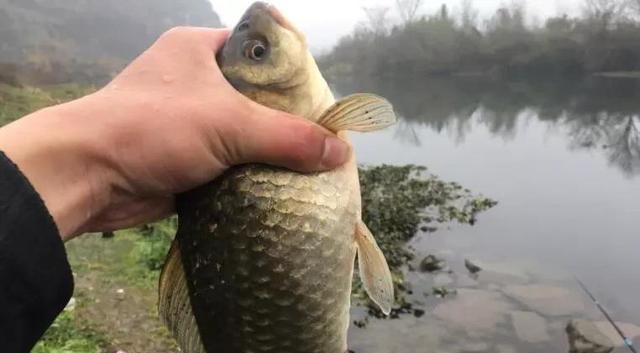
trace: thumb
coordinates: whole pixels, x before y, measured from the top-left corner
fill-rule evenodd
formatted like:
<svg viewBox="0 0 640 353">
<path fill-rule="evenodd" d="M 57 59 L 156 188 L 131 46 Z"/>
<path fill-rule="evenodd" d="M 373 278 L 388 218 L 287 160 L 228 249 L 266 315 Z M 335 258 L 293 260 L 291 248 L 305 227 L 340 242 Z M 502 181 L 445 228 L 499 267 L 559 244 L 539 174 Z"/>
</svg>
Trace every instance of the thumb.
<svg viewBox="0 0 640 353">
<path fill-rule="evenodd" d="M 271 109 L 250 101 L 247 105 L 248 112 L 235 117 L 230 130 L 222 134 L 223 144 L 227 150 L 227 161 L 229 165 L 248 163 L 263 163 L 280 166 L 302 172 L 322 171 L 334 168 L 346 162 L 351 154 L 351 146 L 331 132 L 316 124 L 290 114 Z"/>
</svg>

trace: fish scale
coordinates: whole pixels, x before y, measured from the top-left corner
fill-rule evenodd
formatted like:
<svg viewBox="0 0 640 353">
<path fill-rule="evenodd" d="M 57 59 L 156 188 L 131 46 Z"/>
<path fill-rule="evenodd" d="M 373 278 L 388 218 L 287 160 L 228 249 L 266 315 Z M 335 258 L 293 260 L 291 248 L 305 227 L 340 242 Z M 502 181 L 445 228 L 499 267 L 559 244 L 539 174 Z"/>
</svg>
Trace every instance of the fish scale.
<svg viewBox="0 0 640 353">
<path fill-rule="evenodd" d="M 215 182 L 184 196 L 180 201 L 184 206 L 177 238 L 183 255 L 182 259 L 191 292 L 192 312 L 207 313 L 196 317 L 204 347 L 210 353 L 243 352 L 337 353 L 345 351 L 346 334 L 355 248 L 353 236 L 355 225 L 359 217 L 357 199 L 347 186 L 351 184 L 346 167 L 320 175 L 303 175 L 266 166 L 249 165 L 235 169 Z M 189 315 L 191 310 L 183 310 L 183 315 Z"/>
</svg>

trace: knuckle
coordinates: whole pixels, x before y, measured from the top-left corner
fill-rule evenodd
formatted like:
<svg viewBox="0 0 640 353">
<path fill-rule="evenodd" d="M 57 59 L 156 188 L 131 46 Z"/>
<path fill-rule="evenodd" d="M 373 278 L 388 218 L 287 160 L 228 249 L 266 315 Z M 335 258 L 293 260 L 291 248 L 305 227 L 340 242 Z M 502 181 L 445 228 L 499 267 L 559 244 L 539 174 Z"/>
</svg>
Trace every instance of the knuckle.
<svg viewBox="0 0 640 353">
<path fill-rule="evenodd" d="M 311 169 L 317 167 L 321 159 L 323 151 L 323 147 L 324 137 L 312 125 L 304 124 L 299 129 L 299 131 L 292 147 L 292 152 L 291 156 L 296 164 L 305 169 Z"/>
<path fill-rule="evenodd" d="M 161 35 L 161 39 L 165 40 L 178 39 L 179 39 L 183 38 L 187 36 L 192 32 L 190 27 L 186 26 L 176 26 L 166 31 Z"/>
</svg>

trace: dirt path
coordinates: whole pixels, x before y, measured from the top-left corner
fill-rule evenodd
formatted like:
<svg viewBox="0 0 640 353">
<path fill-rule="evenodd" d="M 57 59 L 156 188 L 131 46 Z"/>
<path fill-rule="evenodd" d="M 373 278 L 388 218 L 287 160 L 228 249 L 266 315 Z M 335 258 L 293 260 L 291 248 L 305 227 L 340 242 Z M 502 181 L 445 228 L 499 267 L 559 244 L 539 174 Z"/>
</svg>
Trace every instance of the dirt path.
<svg viewBox="0 0 640 353">
<path fill-rule="evenodd" d="M 91 235 L 72 241 L 67 247 L 76 282 L 74 296 L 77 302 L 76 316 L 106 337 L 109 344 L 104 353 L 112 353 L 118 350 L 123 350 L 129 353 L 170 353 L 179 352 L 175 343 L 158 319 L 156 310 L 157 296 L 157 273 L 145 271 L 143 267 L 135 263 L 132 255 L 135 245 L 131 235 L 125 234 L 112 239 L 103 239 L 96 235 Z"/>
</svg>

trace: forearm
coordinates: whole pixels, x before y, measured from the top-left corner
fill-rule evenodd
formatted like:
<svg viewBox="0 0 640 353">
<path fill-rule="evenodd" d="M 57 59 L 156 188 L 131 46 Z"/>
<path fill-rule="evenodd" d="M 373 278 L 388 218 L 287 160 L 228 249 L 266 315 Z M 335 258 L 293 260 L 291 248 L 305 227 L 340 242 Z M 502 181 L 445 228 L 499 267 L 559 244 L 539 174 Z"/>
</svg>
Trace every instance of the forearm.
<svg viewBox="0 0 640 353">
<path fill-rule="evenodd" d="M 351 154 L 349 146 L 329 131 L 303 119 L 259 105 L 236 91 L 225 79 L 216 62 L 215 54 L 227 39 L 228 31 L 199 28 L 179 28 L 168 32 L 131 64 L 106 87 L 81 99 L 34 113 L 0 129 L 0 147 L 20 168 L 40 195 L 53 217 L 64 241 L 83 232 L 119 229 L 157 220 L 171 214 L 175 207 L 174 196 L 212 180 L 232 165 L 257 162 L 281 166 L 304 172 L 312 172 L 335 168 L 345 162 Z"/>
<path fill-rule="evenodd" d="M 41 110 L 0 129 L 0 148 L 20 169 L 40 195 L 56 223 L 63 240 L 82 231 L 82 227 L 99 207 L 103 195 L 101 181 L 100 164 L 96 162 L 98 154 L 93 152 L 95 148 L 91 142 L 93 131 L 87 128 L 87 123 L 82 121 L 93 118 L 84 106 L 86 102 L 81 100 Z"/>
<path fill-rule="evenodd" d="M 28 352 L 65 305 L 71 296 L 73 288 L 73 280 L 62 242 L 60 241 L 56 227 L 52 219 L 39 196 L 14 164 L 0 152 L 0 289 L 0 342 L 2 342 L 2 352 Z"/>
</svg>

